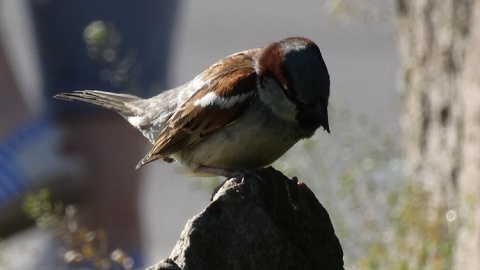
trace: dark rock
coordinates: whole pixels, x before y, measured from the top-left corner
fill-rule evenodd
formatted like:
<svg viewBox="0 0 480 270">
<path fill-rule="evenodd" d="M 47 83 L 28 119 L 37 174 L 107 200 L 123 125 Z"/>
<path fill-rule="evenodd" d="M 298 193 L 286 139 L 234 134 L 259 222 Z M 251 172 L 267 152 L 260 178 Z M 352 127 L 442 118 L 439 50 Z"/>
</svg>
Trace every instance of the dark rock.
<svg viewBox="0 0 480 270">
<path fill-rule="evenodd" d="M 146 269 L 149 270 L 181 270 L 181 268 L 179 268 L 173 260 L 169 259 L 166 259 Z"/>
<path fill-rule="evenodd" d="M 189 220 L 169 259 L 162 261 L 170 263 L 169 268 L 149 268 L 154 269 L 301 269 L 343 269 L 343 251 L 335 233 L 328 214 L 308 187 L 296 179 L 289 179 L 272 167 L 245 174 L 244 179 L 232 179 L 225 181 L 213 196 L 211 203 L 199 214 Z"/>
</svg>

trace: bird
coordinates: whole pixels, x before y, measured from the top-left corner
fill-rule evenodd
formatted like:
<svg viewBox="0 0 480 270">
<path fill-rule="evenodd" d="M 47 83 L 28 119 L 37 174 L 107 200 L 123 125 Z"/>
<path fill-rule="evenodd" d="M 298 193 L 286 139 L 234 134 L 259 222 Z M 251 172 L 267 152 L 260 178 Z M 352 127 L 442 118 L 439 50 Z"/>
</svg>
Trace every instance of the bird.
<svg viewBox="0 0 480 270">
<path fill-rule="evenodd" d="M 180 163 L 186 173 L 195 176 L 230 176 L 238 172 L 258 169 L 269 165 L 279 158 L 300 140 L 311 137 L 320 126 L 330 134 L 327 106 L 330 94 L 330 79 L 328 71 L 319 48 L 312 40 L 304 37 L 290 37 L 272 43 L 264 47 L 242 51 L 223 58 L 183 85 L 161 92 L 157 95 L 147 99 L 132 95 L 93 90 L 84 90 L 57 94 L 53 98 L 89 103 L 117 112 L 144 135 L 153 145 L 150 151 L 137 165 L 137 169 L 146 164 L 156 160 Z"/>
</svg>

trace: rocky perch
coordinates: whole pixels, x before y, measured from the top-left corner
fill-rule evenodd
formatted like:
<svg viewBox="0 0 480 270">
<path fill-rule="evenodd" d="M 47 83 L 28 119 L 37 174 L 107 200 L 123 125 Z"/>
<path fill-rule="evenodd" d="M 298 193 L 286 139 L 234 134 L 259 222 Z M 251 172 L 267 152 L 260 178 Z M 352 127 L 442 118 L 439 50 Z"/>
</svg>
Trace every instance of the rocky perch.
<svg viewBox="0 0 480 270">
<path fill-rule="evenodd" d="M 209 205 L 200 213 L 188 221 L 170 257 L 148 268 L 148 270 L 173 269 L 302 269 L 343 269 L 343 252 L 327 212 L 309 188 L 295 178 L 289 179 L 281 173 L 270 167 L 246 175 L 243 180 L 233 178 L 226 181 L 216 189 Z"/>
</svg>

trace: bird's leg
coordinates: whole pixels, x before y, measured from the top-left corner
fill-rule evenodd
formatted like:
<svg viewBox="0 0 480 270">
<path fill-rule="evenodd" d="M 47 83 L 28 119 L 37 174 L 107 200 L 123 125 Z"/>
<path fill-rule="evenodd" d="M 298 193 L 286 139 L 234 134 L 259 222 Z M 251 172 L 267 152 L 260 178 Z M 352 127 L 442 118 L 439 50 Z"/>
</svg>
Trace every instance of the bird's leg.
<svg viewBox="0 0 480 270">
<path fill-rule="evenodd" d="M 243 179 L 243 173 L 240 171 L 236 170 L 228 169 L 213 167 L 202 165 L 200 165 L 195 171 L 195 173 L 210 175 L 214 175 L 221 176 L 225 177 L 229 179 L 232 178 L 236 178 Z"/>
<path fill-rule="evenodd" d="M 212 201 L 215 196 L 222 186 L 230 179 L 234 179 L 235 182 L 240 183 L 246 184 L 246 181 L 257 181 L 262 184 L 264 181 L 261 176 L 257 172 L 257 170 L 236 170 L 220 168 L 201 165 L 195 171 L 195 173 L 207 175 L 214 175 L 226 177 L 226 179 L 218 186 L 213 190 L 210 200 Z"/>
<path fill-rule="evenodd" d="M 240 181 L 244 181 L 245 177 L 248 176 L 261 180 L 261 176 L 258 174 L 256 169 L 250 170 L 238 170 L 221 168 L 213 167 L 202 165 L 200 165 L 195 171 L 195 173 L 205 174 L 210 175 L 214 175 L 226 177 L 228 179 L 234 178 L 240 180 Z"/>
</svg>

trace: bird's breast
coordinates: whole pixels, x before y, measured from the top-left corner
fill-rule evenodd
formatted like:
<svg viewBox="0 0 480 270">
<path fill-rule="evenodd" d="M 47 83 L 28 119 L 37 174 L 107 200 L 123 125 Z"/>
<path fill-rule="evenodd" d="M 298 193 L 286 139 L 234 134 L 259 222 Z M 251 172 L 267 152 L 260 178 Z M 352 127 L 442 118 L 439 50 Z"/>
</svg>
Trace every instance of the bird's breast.
<svg viewBox="0 0 480 270">
<path fill-rule="evenodd" d="M 199 143 L 185 149 L 176 155 L 180 162 L 186 165 L 193 170 L 200 165 L 220 168 L 241 170 L 242 169 L 253 169 L 269 165 L 279 158 L 298 141 L 303 138 L 309 136 L 297 126 L 280 118 L 275 116 L 269 109 L 263 106 L 261 102 L 254 102 L 238 119 L 229 125 L 211 134 Z"/>
</svg>

